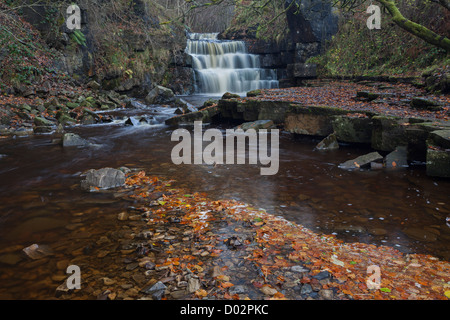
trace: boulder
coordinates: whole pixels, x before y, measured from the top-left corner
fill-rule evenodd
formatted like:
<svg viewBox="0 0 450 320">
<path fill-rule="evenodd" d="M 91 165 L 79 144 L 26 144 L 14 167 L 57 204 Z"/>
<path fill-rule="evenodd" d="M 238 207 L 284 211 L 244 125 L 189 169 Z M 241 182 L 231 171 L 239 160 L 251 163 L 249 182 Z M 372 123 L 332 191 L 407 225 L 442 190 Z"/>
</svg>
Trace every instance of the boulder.
<svg viewBox="0 0 450 320">
<path fill-rule="evenodd" d="M 87 172 L 85 179 L 81 183 L 81 187 L 84 189 L 90 190 L 91 187 L 94 187 L 103 189 L 107 189 L 119 187 L 124 185 L 126 179 L 125 174 L 121 171 L 116 169 L 110 168 L 101 168 L 103 169 L 96 170 L 92 169 Z"/>
<path fill-rule="evenodd" d="M 235 94 L 228 92 L 227 92 L 222 96 L 222 100 L 224 100 L 237 99 L 241 97 L 237 94 Z"/>
<path fill-rule="evenodd" d="M 368 154 L 367 154 L 345 162 L 339 165 L 339 168 L 344 169 L 355 169 L 370 165 L 371 162 L 376 162 L 384 159 L 383 158 L 378 152 L 373 152 Z"/>
<path fill-rule="evenodd" d="M 334 150 L 339 149 L 339 145 L 335 134 L 331 134 L 320 142 L 319 143 L 316 147 L 317 150 L 325 150 L 323 151 L 330 150 Z"/>
<path fill-rule="evenodd" d="M 343 142 L 354 143 L 371 143 L 372 135 L 372 121 L 369 117 L 365 118 L 351 117 L 345 115 L 332 117 L 332 126 L 338 140 Z"/>
<path fill-rule="evenodd" d="M 385 159 L 385 164 L 386 168 L 405 168 L 409 166 L 407 161 L 408 155 L 408 151 L 406 146 L 401 146 L 399 147 L 398 147 L 392 152 L 387 155 Z"/>
<path fill-rule="evenodd" d="M 411 107 L 417 109 L 423 110 L 438 111 L 442 109 L 440 105 L 436 102 L 432 100 L 423 98 L 416 98 L 418 97 L 411 99 Z"/>
<path fill-rule="evenodd" d="M 146 104 L 170 104 L 175 102 L 175 96 L 172 90 L 161 86 L 157 86 L 151 90 L 148 94 L 145 99 Z"/>
<path fill-rule="evenodd" d="M 63 142 L 63 147 L 84 147 L 89 145 L 89 144 L 86 140 L 82 138 L 78 135 L 73 133 L 66 133 L 65 135 L 64 133 L 62 144 Z"/>
<path fill-rule="evenodd" d="M 34 122 L 34 124 L 38 127 L 50 127 L 55 125 L 55 123 L 42 117 L 35 117 Z"/>
<path fill-rule="evenodd" d="M 443 149 L 433 145 L 428 140 L 428 146 L 426 160 L 426 172 L 428 176 L 441 177 L 450 177 L 450 151 Z"/>
</svg>

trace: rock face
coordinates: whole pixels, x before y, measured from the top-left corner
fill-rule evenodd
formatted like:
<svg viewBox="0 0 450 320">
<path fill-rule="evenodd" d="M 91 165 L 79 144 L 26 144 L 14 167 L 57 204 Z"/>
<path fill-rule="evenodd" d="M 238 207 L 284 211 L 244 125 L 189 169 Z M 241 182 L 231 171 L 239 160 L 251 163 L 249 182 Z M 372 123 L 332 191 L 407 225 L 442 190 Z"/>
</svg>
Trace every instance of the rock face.
<svg viewBox="0 0 450 320">
<path fill-rule="evenodd" d="M 106 189 L 118 187 L 124 185 L 125 181 L 125 174 L 121 171 L 116 169 L 108 168 L 101 168 L 103 169 L 96 170 L 92 169 L 88 171 L 86 175 L 86 179 L 81 182 L 81 188 L 88 190 L 92 187 L 98 187 L 96 188 Z"/>
</svg>

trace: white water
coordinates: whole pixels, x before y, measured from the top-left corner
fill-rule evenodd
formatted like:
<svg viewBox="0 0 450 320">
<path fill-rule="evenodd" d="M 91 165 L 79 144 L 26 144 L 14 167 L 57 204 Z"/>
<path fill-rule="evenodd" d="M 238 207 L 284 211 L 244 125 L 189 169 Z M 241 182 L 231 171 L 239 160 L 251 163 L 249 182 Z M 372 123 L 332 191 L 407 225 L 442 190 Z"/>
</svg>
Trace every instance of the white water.
<svg viewBox="0 0 450 320">
<path fill-rule="evenodd" d="M 217 40 L 218 33 L 207 33 L 203 34 L 195 33 L 191 33 L 188 38 L 186 51 L 192 58 L 192 64 L 195 71 L 196 81 L 196 93 L 212 95 L 221 95 L 227 92 L 235 93 L 243 95 L 247 92 L 253 90 L 267 88 L 278 88 L 279 83 L 277 79 L 276 70 L 260 68 L 260 55 L 249 54 L 244 41 Z"/>
</svg>

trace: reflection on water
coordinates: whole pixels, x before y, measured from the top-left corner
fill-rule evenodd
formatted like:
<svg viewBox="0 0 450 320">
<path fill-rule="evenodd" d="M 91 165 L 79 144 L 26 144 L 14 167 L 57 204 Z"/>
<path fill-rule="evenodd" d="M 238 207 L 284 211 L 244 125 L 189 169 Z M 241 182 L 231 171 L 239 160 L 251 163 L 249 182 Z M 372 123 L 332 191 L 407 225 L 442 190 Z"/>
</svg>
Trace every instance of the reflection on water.
<svg viewBox="0 0 450 320">
<path fill-rule="evenodd" d="M 155 108 L 146 110 L 124 110 L 111 113 L 117 120 L 111 124 L 74 127 L 67 131 L 77 133 L 99 147 L 64 149 L 52 140 L 55 136 L 47 135 L 1 141 L 0 153 L 7 156 L 0 158 L 0 259 L 11 259 L 0 265 L 0 270 L 15 264 L 8 252 L 36 243 L 45 243 L 55 247 L 76 224 L 89 225 L 88 229 L 81 228 L 74 236 L 74 244 L 115 226 L 117 213 L 130 205 L 116 200 L 109 194 L 93 194 L 82 192 L 79 187 L 80 173 L 91 168 L 116 167 L 124 166 L 145 169 L 151 174 L 178 180 L 174 185 L 209 194 L 213 198 L 231 198 L 244 201 L 320 232 L 336 234 L 340 239 L 395 246 L 403 252 L 429 253 L 449 260 L 450 229 L 444 221 L 450 214 L 449 208 L 450 181 L 428 178 L 423 167 L 417 166 L 401 171 L 372 171 L 348 172 L 337 168 L 338 164 L 369 151 L 347 146 L 332 152 L 313 152 L 316 141 L 282 133 L 280 139 L 280 170 L 276 176 L 260 176 L 260 167 L 251 165 L 173 165 L 170 158 L 172 148 L 177 143 L 169 141 L 173 129 L 161 124 L 175 110 Z M 158 120 L 153 124 L 126 127 L 125 122 L 131 115 L 138 119 L 144 115 Z M 22 283 L 16 279 L 7 284 L 5 279 L 1 279 L 2 285 L 14 288 Z"/>
</svg>

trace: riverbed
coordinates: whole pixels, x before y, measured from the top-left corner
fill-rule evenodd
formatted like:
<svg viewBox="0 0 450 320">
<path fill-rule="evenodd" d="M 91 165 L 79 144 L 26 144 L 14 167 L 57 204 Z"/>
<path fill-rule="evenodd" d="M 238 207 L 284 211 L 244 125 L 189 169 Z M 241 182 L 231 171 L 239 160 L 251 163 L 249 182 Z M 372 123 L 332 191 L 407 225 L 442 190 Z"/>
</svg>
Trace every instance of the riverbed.
<svg viewBox="0 0 450 320">
<path fill-rule="evenodd" d="M 53 271 L 45 264 L 31 263 L 16 252 L 34 243 L 45 244 L 55 248 L 62 242 L 72 239 L 81 248 L 89 244 L 90 239 L 116 227 L 117 213 L 131 205 L 104 193 L 89 193 L 80 189 L 80 174 L 86 170 L 113 167 L 143 168 L 149 174 L 175 180 L 174 187 L 181 187 L 194 192 L 206 192 L 211 199 L 234 199 L 248 203 L 267 212 L 305 226 L 318 233 L 333 234 L 345 241 L 391 246 L 403 252 L 431 254 L 445 260 L 450 260 L 450 229 L 446 224 L 446 217 L 450 216 L 449 205 L 450 181 L 427 177 L 423 163 L 415 163 L 407 169 L 371 171 L 367 170 L 347 171 L 338 168 L 338 164 L 371 151 L 359 146 L 343 145 L 336 151 L 321 152 L 313 150 L 319 140 L 298 136 L 284 132 L 280 133 L 280 170 L 275 176 L 262 176 L 258 165 L 174 165 L 171 160 L 171 150 L 177 144 L 170 139 L 173 128 L 164 125 L 164 120 L 172 116 L 175 109 L 153 106 L 143 109 L 116 110 L 107 113 L 116 119 L 113 123 L 66 128 L 66 132 L 74 132 L 93 144 L 85 148 L 63 148 L 53 135 L 38 135 L 0 140 L 0 254 L 1 292 L 16 298 L 26 298 L 46 292 L 51 296 L 56 288 L 47 281 L 40 281 L 42 274 L 50 278 Z M 145 122 L 135 126 L 124 125 L 131 116 L 138 123 L 144 117 Z M 194 97 L 188 101 L 195 103 L 208 97 Z M 225 130 L 231 126 L 221 125 L 218 129 Z"/>
</svg>

